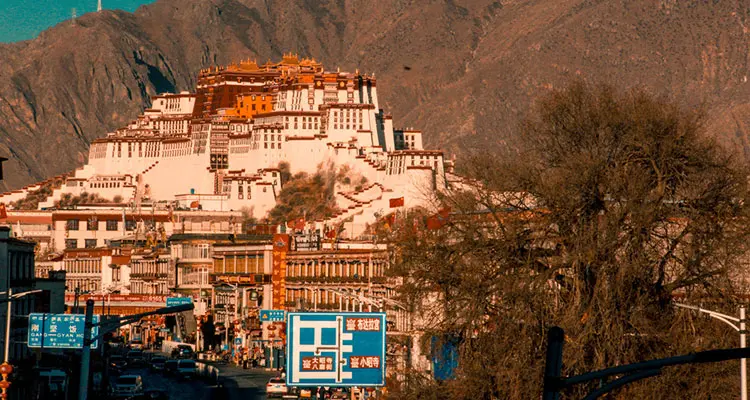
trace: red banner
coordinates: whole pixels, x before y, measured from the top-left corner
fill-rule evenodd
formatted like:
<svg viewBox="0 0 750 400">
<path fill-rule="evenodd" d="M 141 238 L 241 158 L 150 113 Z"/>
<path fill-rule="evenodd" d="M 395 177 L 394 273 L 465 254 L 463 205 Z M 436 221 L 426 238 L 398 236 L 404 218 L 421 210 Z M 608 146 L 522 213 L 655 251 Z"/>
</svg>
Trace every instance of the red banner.
<svg viewBox="0 0 750 400">
<path fill-rule="evenodd" d="M 289 249 L 290 241 L 289 235 L 283 234 L 274 234 L 273 241 L 272 281 L 272 291 L 273 289 L 272 303 L 273 309 L 285 309 L 286 291 L 286 284 L 285 280 L 286 270 L 286 256 Z"/>
<path fill-rule="evenodd" d="M 163 303 L 166 308 L 166 300 L 167 296 L 163 295 L 127 294 L 129 295 L 121 294 L 102 295 L 100 294 L 87 295 L 79 295 L 79 302 L 83 303 L 90 298 L 96 302 L 106 301 L 107 302 L 132 302 L 155 303 Z M 75 302 L 75 294 L 65 294 L 65 302 Z"/>
</svg>

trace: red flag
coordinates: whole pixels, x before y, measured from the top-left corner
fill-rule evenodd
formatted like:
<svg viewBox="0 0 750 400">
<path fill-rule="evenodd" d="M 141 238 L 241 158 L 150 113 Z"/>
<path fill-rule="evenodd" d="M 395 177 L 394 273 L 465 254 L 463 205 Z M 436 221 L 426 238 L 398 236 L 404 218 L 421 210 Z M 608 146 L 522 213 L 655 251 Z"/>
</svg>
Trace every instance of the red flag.
<svg viewBox="0 0 750 400">
<path fill-rule="evenodd" d="M 331 229 L 327 231 L 326 232 L 325 234 L 326 238 L 333 239 L 336 237 L 336 231 L 335 229 Z"/>
<path fill-rule="evenodd" d="M 401 207 L 404 206 L 404 197 L 399 197 L 401 198 L 393 198 L 389 200 L 390 209 L 391 208 Z"/>
<path fill-rule="evenodd" d="M 190 205 L 190 208 L 198 208 L 200 204 L 199 205 L 199 201 L 192 201 Z"/>
<path fill-rule="evenodd" d="M 286 225 L 288 229 L 293 229 L 295 225 L 295 220 L 289 220 L 291 221 L 287 221 Z"/>
<path fill-rule="evenodd" d="M 0 203 L 0 219 L 7 219 L 7 214 L 6 207 L 4 203 Z"/>
</svg>

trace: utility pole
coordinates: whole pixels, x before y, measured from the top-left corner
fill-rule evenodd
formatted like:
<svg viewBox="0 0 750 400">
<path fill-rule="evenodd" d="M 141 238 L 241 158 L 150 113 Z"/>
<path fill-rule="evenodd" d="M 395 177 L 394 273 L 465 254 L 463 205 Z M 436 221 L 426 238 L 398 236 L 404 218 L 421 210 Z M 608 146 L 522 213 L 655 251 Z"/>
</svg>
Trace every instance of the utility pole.
<svg viewBox="0 0 750 400">
<path fill-rule="evenodd" d="M 86 400 L 87 398 L 88 392 L 90 357 L 91 332 L 94 306 L 94 300 L 88 299 L 86 302 L 86 307 L 83 337 L 83 345 L 80 371 L 79 396 L 79 400 Z"/>
<path fill-rule="evenodd" d="M 97 8 L 97 12 L 98 12 L 102 11 L 102 0 L 98 0 Z"/>
<path fill-rule="evenodd" d="M 11 324 L 11 314 L 12 308 L 11 310 L 12 300 L 12 288 L 9 283 L 7 293 L 7 300 L 6 321 L 5 332 L 4 355 L 4 363 L 7 364 L 9 359 L 9 348 Z"/>
</svg>

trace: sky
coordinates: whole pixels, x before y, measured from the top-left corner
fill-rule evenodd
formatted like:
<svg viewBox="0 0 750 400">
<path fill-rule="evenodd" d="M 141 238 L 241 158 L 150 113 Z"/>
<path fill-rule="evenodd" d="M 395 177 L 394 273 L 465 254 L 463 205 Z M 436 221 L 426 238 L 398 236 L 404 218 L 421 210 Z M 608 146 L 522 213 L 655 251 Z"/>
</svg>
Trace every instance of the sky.
<svg viewBox="0 0 750 400">
<path fill-rule="evenodd" d="M 0 0 L 0 42 L 13 42 L 35 38 L 42 31 L 60 22 L 71 18 L 73 8 L 75 8 L 78 16 L 88 12 L 96 11 L 97 0 Z M 154 0 L 102 0 L 103 9 L 119 9 L 132 12 L 140 5 L 154 2 Z"/>
</svg>

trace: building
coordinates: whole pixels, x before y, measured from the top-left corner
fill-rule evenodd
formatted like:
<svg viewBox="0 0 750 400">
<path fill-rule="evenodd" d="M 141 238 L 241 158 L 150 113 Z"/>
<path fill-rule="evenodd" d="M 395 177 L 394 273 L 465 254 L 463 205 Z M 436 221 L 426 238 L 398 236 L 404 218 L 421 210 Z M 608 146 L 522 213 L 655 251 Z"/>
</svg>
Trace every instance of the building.
<svg viewBox="0 0 750 400">
<path fill-rule="evenodd" d="M 33 290 L 35 286 L 34 259 L 34 243 L 17 239 L 12 237 L 10 228 L 6 226 L 0 226 L 0 292 L 7 293 L 1 297 L 6 297 L 9 289 L 18 294 Z M 37 294 L 19 297 L 11 303 L 11 331 L 10 338 L 9 359 L 17 361 L 27 357 L 31 354 L 26 345 L 26 336 L 28 325 L 28 314 L 35 311 Z M 2 326 L 2 332 L 6 331 L 7 308 L 4 306 L 0 308 L 0 319 Z"/>
<path fill-rule="evenodd" d="M 433 192 L 442 190 L 447 183 L 444 155 L 440 150 L 424 150 L 421 131 L 413 129 L 394 129 L 393 117 L 380 108 L 375 75 L 356 72 L 327 71 L 320 62 L 285 53 L 281 61 L 261 64 L 248 60 L 221 67 L 212 67 L 199 71 L 195 93 L 161 94 L 152 98 L 152 107 L 129 124 L 92 143 L 87 164 L 65 177 L 48 198 L 39 203 L 39 209 L 52 207 L 65 196 L 97 195 L 102 199 L 131 206 L 140 213 L 144 204 L 175 204 L 179 207 L 215 211 L 244 210 L 256 218 L 263 218 L 276 203 L 281 187 L 279 163 L 288 162 L 292 171 L 313 173 L 326 166 L 344 167 L 368 185 L 348 184 L 337 188 L 336 201 L 341 212 L 326 221 L 319 221 L 317 228 L 349 223 L 344 235 L 349 239 L 358 237 L 390 207 L 390 199 L 402 199 L 404 208 L 427 204 Z M 55 249 L 96 247 L 124 225 L 131 224 L 128 231 L 135 231 L 139 217 L 131 210 L 123 217 L 107 215 L 95 220 L 91 215 L 54 215 L 53 225 L 72 220 L 64 237 L 53 237 Z M 42 183 L 0 195 L 0 202 L 8 203 L 40 189 Z M 165 214 L 157 211 L 153 217 L 166 224 Z M 89 227 L 97 231 L 96 238 L 87 232 Z M 176 172 L 191 179 L 175 179 Z M 56 235 L 66 231 L 54 226 Z M 144 223 L 150 220 L 142 214 Z"/>
</svg>

